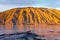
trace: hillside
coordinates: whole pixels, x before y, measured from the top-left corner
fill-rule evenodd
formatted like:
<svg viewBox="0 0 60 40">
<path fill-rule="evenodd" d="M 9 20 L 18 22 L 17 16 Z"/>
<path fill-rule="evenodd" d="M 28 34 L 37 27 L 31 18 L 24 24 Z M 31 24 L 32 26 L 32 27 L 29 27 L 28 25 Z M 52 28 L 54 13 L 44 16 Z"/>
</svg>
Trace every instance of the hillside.
<svg viewBox="0 0 60 40">
<path fill-rule="evenodd" d="M 49 32 L 56 32 L 55 35 L 57 32 L 60 32 L 59 30 L 60 30 L 60 10 L 56 10 L 56 9 L 49 9 L 49 8 L 33 8 L 33 7 L 26 7 L 26 8 L 14 8 L 14 9 L 7 10 L 3 12 L 0 12 L 0 30 L 2 30 L 3 29 L 4 31 L 3 33 L 5 32 L 5 33 L 12 33 L 12 32 L 16 32 L 16 31 L 22 32 L 22 31 L 31 31 L 35 33 L 42 34 L 43 33 L 43 34 L 49 33 Z M 10 31 L 12 31 L 10 32 Z M 10 31 L 9 30 L 10 30 Z M 47 35 L 48 35 L 48 34 Z"/>
<path fill-rule="evenodd" d="M 56 10 L 56 9 L 48 9 L 48 8 L 32 8 L 32 7 L 27 7 L 27 8 L 14 8 L 15 9 L 7 10 L 8 11 L 0 12 L 0 24 L 4 24 L 4 25 L 11 22 L 11 24 L 13 24 L 16 25 L 17 23 L 19 24 L 22 24 L 23 23 L 23 24 L 35 24 L 36 23 L 36 24 L 60 24 L 60 10 Z M 19 22 L 19 23 L 18 23 Z"/>
</svg>

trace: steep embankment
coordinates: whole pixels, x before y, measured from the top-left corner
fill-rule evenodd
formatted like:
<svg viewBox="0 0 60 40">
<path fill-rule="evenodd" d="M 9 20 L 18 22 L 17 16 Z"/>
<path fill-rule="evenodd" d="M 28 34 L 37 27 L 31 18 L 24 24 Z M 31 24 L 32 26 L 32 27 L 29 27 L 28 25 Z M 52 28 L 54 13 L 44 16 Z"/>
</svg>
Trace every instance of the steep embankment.
<svg viewBox="0 0 60 40">
<path fill-rule="evenodd" d="M 36 24 L 34 23 L 39 24 L 60 24 L 60 10 L 51 9 L 45 8 L 33 8 L 27 7 L 29 8 L 17 8 L 9 10 L 2 12 L 1 13 L 3 14 L 0 14 L 0 21 L 2 20 L 3 22 L 4 20 L 3 24 L 6 23 L 4 24 L 11 22 L 13 23 L 11 24 L 15 24 L 19 21 L 21 23 L 32 24 Z M 0 23 L 1 23 L 2 22 L 0 22 Z"/>
<path fill-rule="evenodd" d="M 43 8 L 36 8 L 28 7 L 26 8 L 16 8 L 2 12 L 0 12 L 0 25 L 1 25 L 5 26 L 2 28 L 5 28 L 7 30 L 11 30 L 15 28 L 16 28 L 21 31 L 24 30 L 22 31 L 29 30 L 33 30 L 33 32 L 37 31 L 40 33 L 40 29 L 46 29 L 47 27 L 47 29 L 51 28 L 54 29 L 55 31 L 60 28 L 58 26 L 59 26 L 60 26 L 60 10 L 53 9 Z M 51 25 L 55 25 L 55 26 L 49 26 Z M 58 25 L 57 27 L 56 25 Z M 38 28 L 39 30 L 37 30 Z M 47 25 L 47 26 L 46 27 L 46 25 Z M 54 28 L 52 28 L 52 27 L 53 27 Z M 34 31 L 34 30 L 35 30 L 36 31 Z M 44 31 L 45 33 L 45 30 Z M 43 32 L 43 31 L 42 30 L 42 32 Z M 37 33 L 38 32 L 36 32 L 36 33 Z"/>
</svg>

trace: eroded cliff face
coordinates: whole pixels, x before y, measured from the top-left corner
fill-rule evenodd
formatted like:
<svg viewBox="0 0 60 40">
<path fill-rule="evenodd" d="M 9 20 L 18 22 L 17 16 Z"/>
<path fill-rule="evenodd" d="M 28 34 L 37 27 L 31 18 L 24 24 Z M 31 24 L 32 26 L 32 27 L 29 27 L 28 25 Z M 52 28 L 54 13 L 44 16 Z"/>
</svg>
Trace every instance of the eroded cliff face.
<svg viewBox="0 0 60 40">
<path fill-rule="evenodd" d="M 40 34 L 40 30 L 41 28 L 42 32 L 44 31 L 45 32 L 45 29 L 49 29 L 50 28 L 55 30 L 55 32 L 58 28 L 59 29 L 58 25 L 59 27 L 60 25 L 60 10 L 53 9 L 43 8 L 36 8 L 28 7 L 26 8 L 16 8 L 2 12 L 0 12 L 0 24 L 1 28 L 3 26 L 3 29 L 4 27 L 7 31 L 8 30 L 16 29 L 22 32 L 23 31 L 29 31 L 27 30 L 31 31 L 32 30 L 33 32 L 37 31 L 35 32 Z M 43 28 L 44 30 L 42 30 Z M 1 25 L 2 25 L 2 26 L 1 26 Z M 57 26 L 56 26 L 56 25 L 57 25 Z"/>
<path fill-rule="evenodd" d="M 0 20 L 3 20 L 5 22 L 2 24 L 7 24 L 5 23 L 13 22 L 11 24 L 15 25 L 14 24 L 16 25 L 18 21 L 19 21 L 18 25 L 20 22 L 20 24 L 24 23 L 25 24 L 60 24 L 60 16 L 59 18 L 60 14 L 60 10 L 51 9 L 45 8 L 35 8 L 30 7 L 26 8 L 17 8 L 5 11 L 0 13 Z"/>
</svg>

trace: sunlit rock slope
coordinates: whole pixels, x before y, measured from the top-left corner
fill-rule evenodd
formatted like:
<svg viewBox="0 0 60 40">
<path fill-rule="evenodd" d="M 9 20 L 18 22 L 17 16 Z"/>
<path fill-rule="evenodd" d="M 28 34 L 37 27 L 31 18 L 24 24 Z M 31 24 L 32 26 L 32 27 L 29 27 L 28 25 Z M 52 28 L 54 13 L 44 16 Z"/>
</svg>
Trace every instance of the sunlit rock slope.
<svg viewBox="0 0 60 40">
<path fill-rule="evenodd" d="M 60 10 L 53 9 L 43 8 L 36 8 L 28 7 L 26 8 L 16 8 L 2 12 L 0 12 L 0 24 L 4 24 L 4 25 L 11 22 L 11 24 L 16 25 L 18 23 L 19 24 L 24 24 L 22 23 L 27 24 L 36 24 L 34 23 L 39 24 L 60 24 Z M 18 22 L 19 20 L 19 23 Z"/>
<path fill-rule="evenodd" d="M 35 8 L 31 7 L 27 7 L 25 8 L 16 8 L 4 11 L 5 12 L 0 12 L 0 24 L 1 28 L 4 28 L 7 30 L 10 30 L 15 29 L 20 31 L 24 30 L 22 31 L 26 31 L 31 30 L 29 31 L 33 30 L 33 32 L 37 31 L 38 31 L 39 34 L 40 33 L 40 28 L 43 29 L 49 28 L 47 29 L 51 28 L 55 30 L 55 32 L 58 28 L 59 29 L 58 25 L 59 27 L 60 25 L 60 10 L 53 9 L 45 8 Z M 55 25 L 55 26 L 51 26 L 51 25 Z M 38 28 L 39 30 L 37 30 Z M 46 25 L 47 25 L 47 26 L 46 27 Z M 2 27 L 2 26 L 3 26 L 4 27 Z M 53 27 L 54 28 L 52 28 L 52 27 Z M 43 32 L 43 31 L 42 30 L 42 32 Z M 45 32 L 45 31 L 44 30 L 44 32 Z M 56 26 L 56 25 L 57 25 L 57 26 Z M 37 33 L 37 32 L 36 32 L 36 33 Z"/>
</svg>

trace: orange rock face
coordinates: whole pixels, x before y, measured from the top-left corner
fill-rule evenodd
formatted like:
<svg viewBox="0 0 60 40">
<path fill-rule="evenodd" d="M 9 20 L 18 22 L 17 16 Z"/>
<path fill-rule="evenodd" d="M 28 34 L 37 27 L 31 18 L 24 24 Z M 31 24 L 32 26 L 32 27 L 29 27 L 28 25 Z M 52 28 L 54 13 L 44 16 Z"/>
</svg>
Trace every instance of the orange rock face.
<svg viewBox="0 0 60 40">
<path fill-rule="evenodd" d="M 39 34 L 46 34 L 46 32 L 48 36 L 50 33 L 50 32 L 54 32 L 54 36 L 58 31 L 59 33 L 60 23 L 60 10 L 53 9 L 43 8 L 36 8 L 28 7 L 26 8 L 16 8 L 2 12 L 0 12 L 0 25 L 1 29 L 4 29 L 8 31 L 9 30 L 13 30 L 14 28 L 15 32 L 17 30 L 20 32 L 25 31 L 29 31 Z"/>
</svg>

